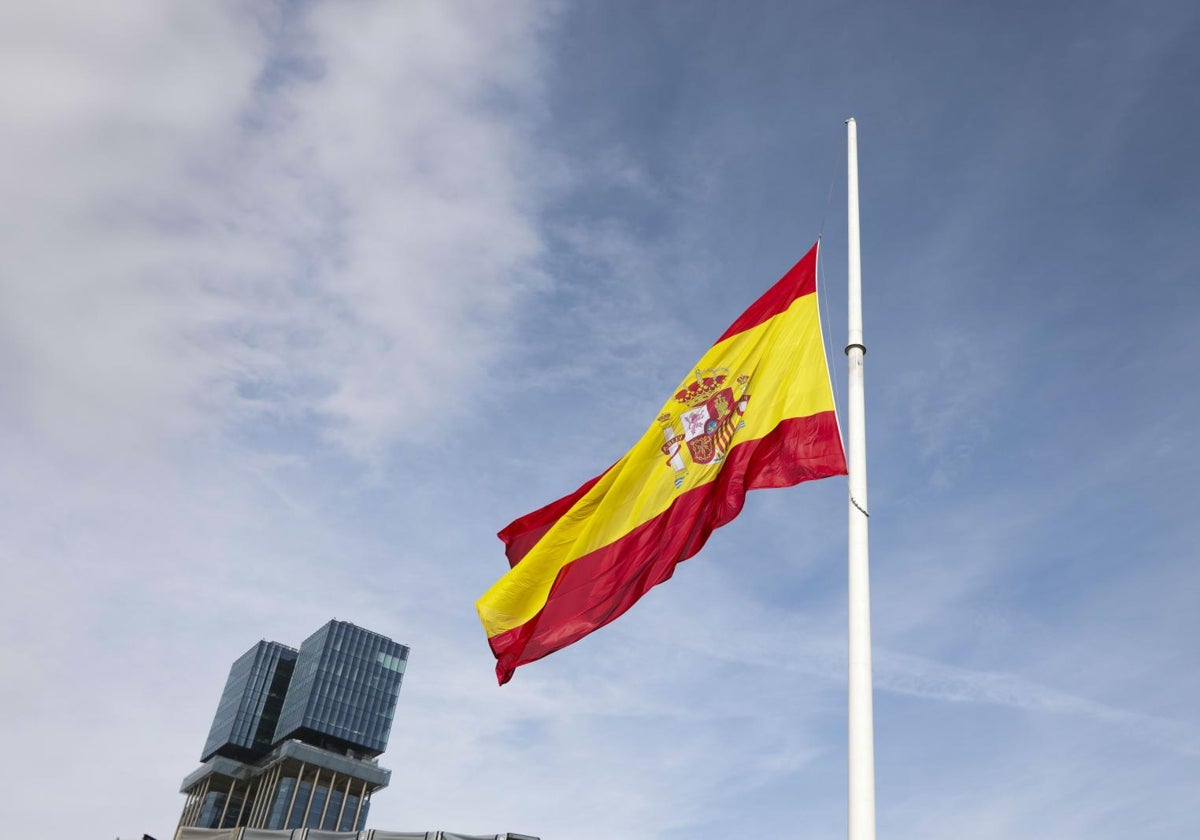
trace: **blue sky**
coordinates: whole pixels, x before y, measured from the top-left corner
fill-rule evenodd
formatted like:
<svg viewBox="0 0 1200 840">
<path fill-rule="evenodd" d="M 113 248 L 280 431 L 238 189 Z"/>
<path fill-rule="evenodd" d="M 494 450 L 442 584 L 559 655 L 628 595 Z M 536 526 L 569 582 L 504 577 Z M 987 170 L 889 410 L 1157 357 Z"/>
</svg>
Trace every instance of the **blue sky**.
<svg viewBox="0 0 1200 840">
<path fill-rule="evenodd" d="M 8 750 L 6 823 L 42 827 L 41 837 L 171 835 L 230 662 L 261 637 L 295 644 L 333 616 L 385 633 L 413 648 L 371 825 L 400 830 L 518 831 L 546 838 L 692 840 L 746 834 L 845 835 L 845 483 L 836 479 L 751 495 L 744 514 L 617 623 L 497 686 L 473 602 L 506 567 L 496 530 L 604 468 L 638 436 L 691 364 L 740 311 L 824 234 L 822 261 L 835 383 L 845 395 L 845 117 L 859 120 L 871 506 L 878 824 L 887 839 L 1187 837 L 1200 819 L 1198 475 L 1198 382 L 1200 165 L 1200 11 L 1191 3 L 346 3 L 57 3 L 13 5 L 0 21 L 0 571 L 0 730 Z"/>
</svg>

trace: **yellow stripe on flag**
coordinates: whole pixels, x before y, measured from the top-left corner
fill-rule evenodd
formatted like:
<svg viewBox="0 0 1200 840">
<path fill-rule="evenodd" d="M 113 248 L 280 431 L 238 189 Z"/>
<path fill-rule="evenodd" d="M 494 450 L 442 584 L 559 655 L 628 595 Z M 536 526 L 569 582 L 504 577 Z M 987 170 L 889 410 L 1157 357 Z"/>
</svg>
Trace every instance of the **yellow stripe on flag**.
<svg viewBox="0 0 1200 840">
<path fill-rule="evenodd" d="M 678 496 L 713 480 L 722 467 L 721 462 L 706 464 L 690 463 L 682 474 L 671 467 L 664 449 L 664 422 L 655 422 L 625 456 L 599 479 L 518 563 L 480 598 L 476 605 L 489 638 L 524 625 L 541 611 L 560 572 L 575 560 L 612 543 L 667 510 Z M 833 410 L 815 294 L 805 294 L 776 316 L 714 345 L 695 366 L 700 373 L 723 369 L 737 399 L 743 387 L 750 399 L 740 420 L 744 425 L 732 431 L 731 447 L 766 436 L 785 419 L 806 417 Z M 670 415 L 675 427 L 687 407 L 672 397 L 659 414 Z M 684 379 L 677 391 L 684 389 L 695 379 L 695 373 Z M 738 377 L 749 377 L 741 387 Z"/>
</svg>

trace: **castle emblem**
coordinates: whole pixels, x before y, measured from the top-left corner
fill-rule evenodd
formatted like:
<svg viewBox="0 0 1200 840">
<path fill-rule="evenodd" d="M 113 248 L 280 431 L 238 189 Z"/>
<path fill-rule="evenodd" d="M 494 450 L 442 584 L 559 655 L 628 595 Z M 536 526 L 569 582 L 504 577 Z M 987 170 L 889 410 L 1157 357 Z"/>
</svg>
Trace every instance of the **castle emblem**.
<svg viewBox="0 0 1200 840">
<path fill-rule="evenodd" d="M 674 473 L 674 485 L 680 488 L 687 473 L 687 461 L 700 465 L 714 464 L 723 460 L 730 447 L 735 433 L 745 425 L 743 418 L 750 396 L 746 391 L 750 377 L 744 375 L 737 377 L 736 386 L 729 383 L 730 373 L 727 367 L 695 371 L 692 381 L 674 395 L 674 401 L 681 406 L 676 412 L 667 411 L 658 418 L 664 440 L 662 451 Z"/>
</svg>

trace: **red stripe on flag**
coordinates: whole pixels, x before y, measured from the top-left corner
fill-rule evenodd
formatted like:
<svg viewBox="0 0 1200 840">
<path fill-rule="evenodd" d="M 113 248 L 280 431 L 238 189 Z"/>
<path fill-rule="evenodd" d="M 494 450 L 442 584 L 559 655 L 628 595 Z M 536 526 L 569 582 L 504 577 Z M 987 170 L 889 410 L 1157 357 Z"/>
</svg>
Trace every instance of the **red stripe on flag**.
<svg viewBox="0 0 1200 840">
<path fill-rule="evenodd" d="M 796 299 L 816 292 L 816 266 L 818 243 L 773 286 L 749 307 L 725 332 L 716 343 L 757 326 L 785 311 Z"/>
<path fill-rule="evenodd" d="M 846 473 L 845 459 L 834 412 L 824 412 L 810 417 L 785 419 L 766 436 L 734 446 L 716 479 L 680 495 L 667 510 L 610 544 L 575 560 L 561 570 L 540 613 L 523 625 L 488 639 L 497 661 L 496 671 L 500 684 L 507 683 L 518 666 L 535 661 L 578 640 L 622 615 L 648 590 L 671 577 L 676 565 L 700 551 L 713 530 L 731 521 L 741 511 L 747 490 L 791 486 L 801 482 Z"/>
</svg>

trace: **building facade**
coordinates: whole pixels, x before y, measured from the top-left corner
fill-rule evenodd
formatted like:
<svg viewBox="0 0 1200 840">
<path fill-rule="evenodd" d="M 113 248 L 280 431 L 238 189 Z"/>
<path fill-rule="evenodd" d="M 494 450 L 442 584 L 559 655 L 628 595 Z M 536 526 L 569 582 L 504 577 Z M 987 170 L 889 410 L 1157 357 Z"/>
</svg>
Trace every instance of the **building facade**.
<svg viewBox="0 0 1200 840">
<path fill-rule="evenodd" d="M 266 754 L 274 743 L 276 726 L 298 655 L 297 650 L 275 642 L 261 641 L 233 664 L 201 757 L 204 762 L 219 754 L 239 760 L 254 761 Z"/>
<path fill-rule="evenodd" d="M 343 622 L 330 622 L 307 639 L 301 647 L 288 693 L 278 718 L 276 739 L 297 738 L 308 743 L 318 743 L 338 751 L 351 750 L 370 755 L 382 754 L 386 746 L 407 657 L 407 648 L 384 637 Z"/>
<path fill-rule="evenodd" d="M 180 789 L 187 797 L 178 828 L 235 828 L 290 829 L 306 827 L 331 831 L 359 831 L 365 823 L 372 795 L 389 784 L 390 772 L 378 765 L 378 756 L 385 750 L 409 651 L 408 647 L 352 624 L 335 620 L 326 624 L 295 649 L 273 642 L 261 641 L 233 663 L 201 756 L 202 766 L 185 778 Z"/>
</svg>

